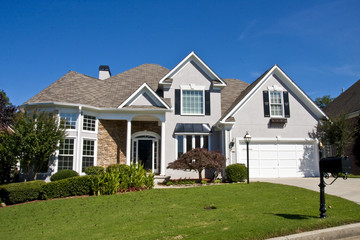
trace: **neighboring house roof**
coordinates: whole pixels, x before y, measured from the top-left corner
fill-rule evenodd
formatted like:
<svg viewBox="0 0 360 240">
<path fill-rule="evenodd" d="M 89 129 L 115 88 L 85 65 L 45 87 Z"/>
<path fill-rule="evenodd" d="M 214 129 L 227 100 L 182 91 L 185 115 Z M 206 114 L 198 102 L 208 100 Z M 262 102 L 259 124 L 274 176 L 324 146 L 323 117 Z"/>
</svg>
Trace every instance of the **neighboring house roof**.
<svg viewBox="0 0 360 240">
<path fill-rule="evenodd" d="M 105 80 L 101 80 L 72 71 L 69 71 L 66 75 L 59 79 L 26 102 L 25 104 L 34 103 L 56 102 L 78 104 L 88 105 L 96 107 L 107 108 L 117 108 L 143 84 L 147 83 L 155 92 L 158 87 L 158 81 L 169 72 L 169 70 L 157 64 L 144 64 L 137 67 L 116 75 Z"/>
<path fill-rule="evenodd" d="M 329 116 L 334 117 L 335 117 L 342 113 L 349 114 L 360 113 L 360 80 L 359 80 L 355 83 L 349 88 L 341 94 L 325 107 L 324 110 Z"/>
</svg>

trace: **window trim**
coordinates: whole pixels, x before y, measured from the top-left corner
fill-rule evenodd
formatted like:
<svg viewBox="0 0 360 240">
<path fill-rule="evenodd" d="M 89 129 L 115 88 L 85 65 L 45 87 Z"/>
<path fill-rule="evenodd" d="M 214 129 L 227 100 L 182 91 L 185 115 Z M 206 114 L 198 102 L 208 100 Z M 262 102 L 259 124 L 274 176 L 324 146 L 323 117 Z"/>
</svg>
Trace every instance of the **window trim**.
<svg viewBox="0 0 360 240">
<path fill-rule="evenodd" d="M 183 143 L 182 144 L 183 148 L 181 154 L 183 154 L 187 152 L 187 137 L 190 136 L 191 136 L 191 150 L 195 148 L 196 148 L 196 140 L 195 140 L 197 136 L 200 136 L 200 146 L 203 146 L 200 148 L 205 148 L 209 151 L 211 151 L 211 135 L 209 134 L 176 134 L 176 145 L 175 154 L 177 160 L 180 156 L 179 155 L 179 138 L 180 140 L 182 136 L 182 138 Z M 208 146 L 206 147 L 204 147 L 205 141 L 204 142 L 204 137 L 206 137 L 209 139 L 207 140 Z"/>
<path fill-rule="evenodd" d="M 83 157 L 89 157 L 89 155 L 84 155 L 83 152 L 84 144 L 84 140 L 93 141 L 94 141 L 94 153 L 93 158 L 94 156 L 93 165 L 93 166 L 97 166 L 97 138 L 86 137 L 82 137 L 81 139 L 81 143 L 79 164 L 79 172 L 83 174 L 86 171 L 82 171 L 83 165 Z"/>
<path fill-rule="evenodd" d="M 180 88 L 180 115 L 185 116 L 205 116 L 205 88 L 206 87 L 193 84 L 188 84 L 190 85 L 181 85 Z M 183 110 L 184 101 L 183 96 L 183 91 L 195 91 L 202 92 L 202 113 L 184 113 Z"/>
<path fill-rule="evenodd" d="M 96 116 L 89 114 L 84 114 L 86 113 L 82 114 L 81 131 L 91 133 L 97 133 L 98 125 L 98 120 L 97 116 Z M 94 117 L 95 119 L 95 124 L 94 122 L 95 126 L 94 131 L 90 130 L 85 130 L 84 128 L 85 116 L 87 116 Z"/>
<path fill-rule="evenodd" d="M 59 115 L 59 119 L 61 124 L 62 117 L 60 116 L 63 114 L 69 114 L 74 115 L 76 116 L 75 127 L 76 128 L 66 128 L 65 126 L 66 131 L 77 131 L 78 123 L 79 119 L 79 115 L 78 113 L 68 112 L 60 112 Z"/>
<path fill-rule="evenodd" d="M 60 171 L 59 168 L 59 156 L 72 156 L 73 158 L 72 162 L 72 166 L 71 170 L 75 170 L 76 168 L 76 153 L 77 145 L 76 147 L 77 142 L 75 137 L 67 137 L 62 141 L 65 141 L 67 139 L 73 140 L 73 153 L 72 155 L 68 155 L 60 154 L 60 151 L 61 143 L 59 143 L 59 149 L 57 150 L 56 167 L 56 172 Z M 62 168 L 61 170 L 63 170 Z"/>
<path fill-rule="evenodd" d="M 269 97 L 269 108 L 270 118 L 285 118 L 284 100 L 283 93 L 285 91 L 279 90 L 270 90 L 268 91 Z M 280 93 L 281 104 L 272 103 L 271 94 L 272 93 L 276 92 L 274 93 Z M 281 115 L 273 115 L 272 112 L 272 105 L 281 105 Z"/>
</svg>

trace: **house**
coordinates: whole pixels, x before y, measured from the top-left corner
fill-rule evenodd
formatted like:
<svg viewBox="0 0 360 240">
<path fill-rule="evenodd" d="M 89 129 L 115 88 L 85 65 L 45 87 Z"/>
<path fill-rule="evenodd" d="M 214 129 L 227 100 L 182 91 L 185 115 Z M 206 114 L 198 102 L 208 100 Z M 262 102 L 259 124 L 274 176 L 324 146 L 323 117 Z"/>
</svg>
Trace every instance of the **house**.
<svg viewBox="0 0 360 240">
<path fill-rule="evenodd" d="M 348 120 L 353 130 L 358 123 L 359 125 L 360 107 L 360 80 L 356 81 L 352 86 L 342 93 L 324 108 L 324 112 L 330 117 L 337 117 L 342 113 L 346 114 Z M 360 174 L 360 157 L 359 153 L 355 154 L 355 150 L 359 151 L 355 146 L 355 140 L 345 149 L 345 155 L 349 156 L 352 163 L 352 172 L 355 174 Z"/>
<path fill-rule="evenodd" d="M 29 110 L 37 109 L 56 112 L 64 121 L 68 134 L 49 169 L 49 174 L 64 169 L 73 169 L 82 174 L 87 166 L 95 165 L 104 166 L 116 163 L 126 164 L 141 163 L 159 177 L 184 178 L 197 177 L 197 173 L 167 169 L 167 165 L 192 148 L 200 147 L 220 151 L 226 156 L 227 165 L 235 163 L 246 163 L 246 149 L 243 137 L 247 131 L 252 137 L 250 148 L 250 178 L 314 176 L 318 175 L 318 165 L 319 157 L 317 140 L 311 137 L 315 126 L 325 115 L 301 89 L 276 65 L 269 69 L 251 85 L 236 79 L 222 79 L 192 51 L 176 66 L 170 70 L 155 64 L 144 64 L 119 74 L 112 76 L 109 67 L 102 65 L 99 69 L 99 79 L 71 71 L 26 102 L 23 107 Z"/>
</svg>

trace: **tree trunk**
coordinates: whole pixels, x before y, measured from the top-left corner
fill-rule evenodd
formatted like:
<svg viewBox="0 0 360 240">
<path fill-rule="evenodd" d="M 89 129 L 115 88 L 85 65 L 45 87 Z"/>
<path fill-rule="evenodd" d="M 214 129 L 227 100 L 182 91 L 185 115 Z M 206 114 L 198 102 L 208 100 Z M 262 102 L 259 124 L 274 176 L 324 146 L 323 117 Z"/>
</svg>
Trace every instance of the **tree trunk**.
<svg viewBox="0 0 360 240">
<path fill-rule="evenodd" d="M 198 170 L 199 176 L 199 183 L 201 183 L 202 179 L 202 169 L 200 170 Z"/>
</svg>

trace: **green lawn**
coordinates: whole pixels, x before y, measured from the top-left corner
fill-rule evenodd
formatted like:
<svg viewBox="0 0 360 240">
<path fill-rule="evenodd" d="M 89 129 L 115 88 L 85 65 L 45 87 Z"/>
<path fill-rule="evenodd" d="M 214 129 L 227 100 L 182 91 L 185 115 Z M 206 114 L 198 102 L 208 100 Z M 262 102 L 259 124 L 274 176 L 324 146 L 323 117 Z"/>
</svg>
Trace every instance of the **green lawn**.
<svg viewBox="0 0 360 240">
<path fill-rule="evenodd" d="M 360 221 L 360 206 L 347 200 L 331 196 L 326 197 L 327 205 L 331 205 L 327 219 L 319 219 L 319 193 L 295 187 L 265 183 L 254 183 L 248 184 L 235 184 L 207 186 L 183 189 L 160 189 L 109 196 L 76 198 L 72 199 L 61 199 L 18 205 L 0 209 L 0 233 L 1 239 L 147 239 L 262 239 L 275 236 L 283 235 Z"/>
</svg>

